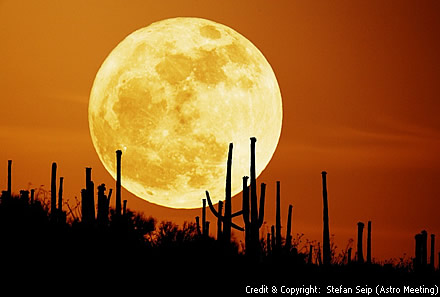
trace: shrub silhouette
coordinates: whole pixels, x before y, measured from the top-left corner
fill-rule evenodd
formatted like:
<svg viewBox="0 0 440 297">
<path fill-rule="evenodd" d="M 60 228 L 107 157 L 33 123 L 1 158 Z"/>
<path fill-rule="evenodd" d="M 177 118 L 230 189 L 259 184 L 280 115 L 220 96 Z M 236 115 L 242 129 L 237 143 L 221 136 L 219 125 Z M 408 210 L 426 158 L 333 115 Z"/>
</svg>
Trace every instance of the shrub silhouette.
<svg viewBox="0 0 440 297">
<path fill-rule="evenodd" d="M 371 249 L 371 222 L 368 223 L 367 250 L 367 263 L 362 263 L 362 231 L 358 236 L 358 261 L 351 261 L 352 238 L 341 254 L 336 256 L 336 247 L 329 231 L 326 172 L 322 172 L 323 200 L 323 258 L 321 254 L 321 242 L 304 240 L 303 234 L 291 235 L 292 205 L 289 206 L 285 241 L 281 235 L 280 182 L 277 182 L 276 207 L 276 222 L 262 239 L 259 232 L 264 222 L 265 185 L 262 183 L 259 206 L 257 199 L 255 168 L 255 140 L 251 139 L 251 181 L 248 187 L 248 177 L 243 177 L 243 209 L 233 214 L 219 205 L 218 211 L 214 209 L 207 192 L 208 205 L 217 218 L 217 240 L 209 236 L 209 227 L 203 207 L 201 229 L 198 216 L 195 223 L 185 222 L 180 226 L 170 221 L 163 221 L 158 224 L 156 219 L 128 209 L 126 199 L 122 211 L 120 203 L 120 187 L 115 210 L 109 207 L 112 189 L 106 195 L 106 187 L 103 183 L 97 187 L 97 206 L 94 198 L 95 190 L 91 175 L 91 168 L 86 168 L 86 188 L 81 191 L 83 204 L 78 202 L 73 208 L 68 204 L 68 199 L 63 200 L 62 177 L 56 200 L 56 163 L 52 164 L 51 191 L 45 191 L 42 185 L 39 189 L 21 190 L 19 197 L 11 192 L 11 161 L 8 162 L 8 188 L 0 196 L 0 254 L 3 269 L 10 267 L 34 267 L 34 275 L 40 273 L 40 267 L 49 267 L 53 276 L 75 270 L 83 281 L 88 274 L 107 275 L 108 271 L 128 275 L 136 269 L 150 283 L 166 280 L 171 284 L 167 289 L 172 289 L 175 283 L 200 289 L 204 287 L 216 288 L 216 294 L 231 286 L 242 286 L 244 281 L 289 279 L 302 280 L 342 279 L 347 280 L 365 279 L 390 280 L 434 280 L 439 278 L 439 270 L 434 271 L 434 236 L 431 236 L 430 266 L 428 261 L 427 231 L 416 235 L 416 250 L 414 259 L 405 257 L 380 263 L 372 260 Z M 230 219 L 241 214 L 245 223 L 245 245 L 240 251 L 239 245 L 227 229 L 235 225 Z M 121 153 L 117 153 L 118 171 L 121 170 Z M 228 173 L 227 188 L 230 192 L 230 173 Z M 218 286 L 218 278 L 228 286 Z M 63 204 L 69 211 L 63 213 Z M 232 164 L 228 161 L 228 172 Z M 232 153 L 232 145 L 228 159 Z"/>
</svg>

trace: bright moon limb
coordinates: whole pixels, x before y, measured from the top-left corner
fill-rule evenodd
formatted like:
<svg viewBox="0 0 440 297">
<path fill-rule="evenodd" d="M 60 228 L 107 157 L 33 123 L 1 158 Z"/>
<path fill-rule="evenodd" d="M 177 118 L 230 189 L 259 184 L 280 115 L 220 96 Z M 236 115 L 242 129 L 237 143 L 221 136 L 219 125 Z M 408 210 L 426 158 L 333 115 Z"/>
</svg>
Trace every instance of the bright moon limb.
<svg viewBox="0 0 440 297">
<path fill-rule="evenodd" d="M 108 56 L 97 73 L 91 92 L 89 103 L 89 124 L 92 141 L 102 163 L 112 176 L 116 177 L 115 150 L 122 149 L 122 185 L 135 195 L 155 204 L 175 208 L 200 208 L 205 189 L 210 191 L 213 202 L 224 199 L 224 192 L 228 146 L 231 141 L 234 145 L 232 169 L 232 195 L 240 193 L 242 185 L 242 176 L 249 175 L 250 137 L 257 137 L 256 154 L 257 176 L 262 172 L 274 154 L 280 137 L 282 122 L 282 102 L 279 87 L 273 70 L 261 52 L 247 39 L 229 27 L 209 20 L 187 17 L 168 19 L 154 23 L 127 36 Z"/>
</svg>

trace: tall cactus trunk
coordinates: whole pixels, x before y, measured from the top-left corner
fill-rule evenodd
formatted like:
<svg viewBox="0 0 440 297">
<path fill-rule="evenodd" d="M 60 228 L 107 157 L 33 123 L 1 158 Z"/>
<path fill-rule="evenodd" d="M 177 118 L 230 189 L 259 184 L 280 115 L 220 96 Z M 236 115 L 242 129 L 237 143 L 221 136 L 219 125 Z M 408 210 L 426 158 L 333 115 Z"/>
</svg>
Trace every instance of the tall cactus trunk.
<svg viewBox="0 0 440 297">
<path fill-rule="evenodd" d="M 116 154 L 117 161 L 116 168 L 117 177 L 116 180 L 116 199 L 115 212 L 117 216 L 121 216 L 122 209 L 121 190 L 121 161 L 122 151 L 117 149 Z"/>
<path fill-rule="evenodd" d="M 264 209 L 266 185 L 263 183 L 261 184 L 259 208 L 258 209 L 257 194 L 256 172 L 255 159 L 255 148 L 256 138 L 252 137 L 251 139 L 251 156 L 250 175 L 251 179 L 250 184 L 250 194 L 247 185 L 247 177 L 243 177 L 243 218 L 245 225 L 247 242 L 246 240 L 246 255 L 255 260 L 258 259 L 261 254 L 261 247 L 259 237 L 259 232 L 264 220 Z M 273 250 L 275 245 L 271 245 Z M 250 207 L 249 204 L 249 195 L 250 197 Z"/>
<path fill-rule="evenodd" d="M 247 250 L 251 245 L 251 230 L 249 216 L 249 192 L 248 181 L 249 177 L 245 175 L 242 179 L 242 203 L 243 219 L 245 227 L 245 241 L 246 253 L 248 252 Z M 273 249 L 273 244 L 272 247 Z"/>
<path fill-rule="evenodd" d="M 206 199 L 203 199 L 202 202 L 203 206 L 202 204 L 202 235 L 206 236 L 207 232 L 206 231 Z"/>
<path fill-rule="evenodd" d="M 81 201 L 82 209 L 82 222 L 86 224 L 91 224 L 94 222 L 95 218 L 95 214 L 94 193 L 94 184 L 91 178 L 91 172 L 92 168 L 86 168 L 86 188 L 81 190 L 81 194 L 82 202 Z"/>
<path fill-rule="evenodd" d="M 86 185 L 87 197 L 86 202 L 87 212 L 89 216 L 90 221 L 94 221 L 95 217 L 95 212 L 94 193 L 94 184 L 92 180 L 91 175 L 92 168 L 86 168 Z"/>
<path fill-rule="evenodd" d="M 205 233 L 206 231 L 205 237 L 209 237 L 209 229 L 210 223 L 211 222 L 207 221 L 205 223 Z"/>
<path fill-rule="evenodd" d="M 274 249 L 276 244 L 275 235 L 275 227 L 273 224 L 271 227 L 271 242 L 272 250 L 272 254 L 274 253 Z"/>
<path fill-rule="evenodd" d="M 282 241 L 281 234 L 281 211 L 280 192 L 280 181 L 277 181 L 276 184 L 276 232 L 276 250 L 278 254 L 281 250 L 281 245 Z"/>
<path fill-rule="evenodd" d="M 364 224 L 363 222 L 359 222 L 357 223 L 358 227 L 358 232 L 357 251 L 357 259 L 358 263 L 364 263 L 363 250 L 363 234 Z"/>
<path fill-rule="evenodd" d="M 223 241 L 226 245 L 229 245 L 231 241 L 231 228 L 241 231 L 245 230 L 232 222 L 232 218 L 241 214 L 242 214 L 242 211 L 239 211 L 233 214 L 232 215 L 231 194 L 231 186 L 232 164 L 232 158 L 233 144 L 230 142 L 228 152 L 227 166 L 226 177 L 225 194 L 224 211 L 224 216 L 216 210 L 213 205 L 208 191 L 206 191 L 206 199 L 208 203 L 210 209 L 213 215 L 223 223 L 223 229 L 222 233 Z"/>
<path fill-rule="evenodd" d="M 196 230 L 198 235 L 201 235 L 200 222 L 200 217 L 198 216 L 195 217 L 196 223 Z"/>
<path fill-rule="evenodd" d="M 51 175 L 51 216 L 55 216 L 57 207 L 56 206 L 57 201 L 56 196 L 56 177 L 57 165 L 54 161 L 52 164 Z"/>
<path fill-rule="evenodd" d="M 108 222 L 109 206 L 108 200 L 110 199 L 105 195 L 105 191 L 106 189 L 105 184 L 102 184 L 98 186 L 98 204 L 97 209 L 98 207 L 97 214 L 97 221 L 100 226 L 107 226 Z"/>
<path fill-rule="evenodd" d="M 232 158 L 233 144 L 231 143 L 229 144 L 227 164 L 226 181 L 225 191 L 224 214 L 223 235 L 225 242 L 229 243 L 231 239 L 231 232 L 232 210 L 231 195 L 231 191 L 232 185 L 231 187 L 232 163 Z"/>
<path fill-rule="evenodd" d="M 255 148 L 256 138 L 251 138 L 251 153 L 250 176 L 250 182 L 251 186 L 250 195 L 250 212 L 251 222 L 258 222 L 257 196 L 257 192 L 256 173 L 256 159 Z M 253 241 L 258 236 L 258 231 L 256 224 L 251 224 L 251 237 Z"/>
<path fill-rule="evenodd" d="M 8 198 L 11 198 L 12 196 L 12 160 L 8 160 L 8 179 L 7 190 L 7 194 Z"/>
<path fill-rule="evenodd" d="M 289 205 L 288 214 L 287 226 L 286 239 L 285 248 L 286 246 L 286 251 L 289 252 L 292 246 L 292 237 L 291 233 L 292 217 L 292 212 L 293 206 L 291 205 Z"/>
<path fill-rule="evenodd" d="M 270 256 L 271 254 L 271 235 L 269 232 L 267 233 L 266 244 L 267 256 Z"/>
<path fill-rule="evenodd" d="M 127 214 L 127 200 L 123 200 L 123 216 L 126 216 Z"/>
<path fill-rule="evenodd" d="M 221 241 L 223 240 L 222 229 L 222 222 L 220 218 L 217 218 L 217 241 Z M 220 215 L 221 216 L 223 212 L 223 202 L 221 201 L 219 201 L 218 206 L 218 212 Z"/>
<path fill-rule="evenodd" d="M 371 248 L 371 221 L 368 221 L 367 236 L 367 263 L 370 264 L 372 263 Z"/>
<path fill-rule="evenodd" d="M 62 212 L 62 208 L 63 192 L 63 185 L 64 177 L 60 177 L 59 181 L 59 185 L 58 200 L 58 210 L 60 214 Z"/>
<path fill-rule="evenodd" d="M 307 263 L 308 261 L 308 264 L 313 264 L 312 261 L 313 249 L 313 245 L 310 245 L 309 248 L 309 252 L 308 259 Z"/>
<path fill-rule="evenodd" d="M 430 265 L 433 270 L 435 266 L 435 265 L 434 262 L 435 264 L 434 260 L 435 261 L 434 257 L 435 253 L 434 254 L 435 246 L 435 235 L 433 234 L 431 234 L 431 246 L 430 253 L 431 251 L 430 256 Z"/>
<path fill-rule="evenodd" d="M 323 199 L 323 264 L 328 266 L 331 262 L 330 236 L 329 227 L 328 203 L 327 192 L 327 185 L 326 178 L 327 172 L 323 171 L 322 173 L 322 177 Z"/>
</svg>

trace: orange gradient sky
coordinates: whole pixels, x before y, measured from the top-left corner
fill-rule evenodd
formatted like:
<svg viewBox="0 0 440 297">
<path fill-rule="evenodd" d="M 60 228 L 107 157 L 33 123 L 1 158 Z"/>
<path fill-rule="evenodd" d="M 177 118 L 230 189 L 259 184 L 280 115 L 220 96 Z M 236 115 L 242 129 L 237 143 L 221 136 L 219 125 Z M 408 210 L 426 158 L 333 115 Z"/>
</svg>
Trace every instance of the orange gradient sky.
<svg viewBox="0 0 440 297">
<path fill-rule="evenodd" d="M 65 197 L 73 201 L 85 183 L 84 167 L 92 167 L 93 181 L 114 187 L 114 182 L 99 160 L 90 137 L 88 125 L 88 98 L 97 71 L 111 50 L 130 33 L 155 21 L 176 16 L 192 16 L 206 18 L 229 26 L 248 38 L 260 49 L 274 69 L 282 92 L 284 112 L 282 134 L 277 151 L 258 181 L 268 183 L 267 191 L 265 227 L 275 223 L 275 181 L 281 180 L 282 223 L 285 227 L 288 205 L 293 204 L 293 233 L 304 233 L 309 240 L 322 240 L 322 207 L 321 170 L 328 171 L 330 229 L 341 252 L 349 238 L 356 239 L 357 222 L 371 220 L 373 228 L 373 257 L 381 260 L 406 254 L 413 256 L 414 235 L 424 229 L 440 238 L 440 116 L 440 17 L 440 1 L 430 1 L 168 1 L 22 1 L 0 0 L 0 165 L 0 189 L 6 189 L 7 159 L 13 159 L 13 192 L 43 185 L 49 191 L 51 162 L 58 162 L 58 176 L 64 176 Z M 128 199 L 128 207 L 163 220 L 171 220 L 180 223 L 194 220 L 201 210 L 177 210 L 150 204 L 123 190 L 123 199 Z M 241 205 L 240 197 L 235 197 L 233 206 L 236 211 Z M 209 221 L 215 221 L 209 211 Z M 236 223 L 244 225 L 239 217 Z"/>
</svg>

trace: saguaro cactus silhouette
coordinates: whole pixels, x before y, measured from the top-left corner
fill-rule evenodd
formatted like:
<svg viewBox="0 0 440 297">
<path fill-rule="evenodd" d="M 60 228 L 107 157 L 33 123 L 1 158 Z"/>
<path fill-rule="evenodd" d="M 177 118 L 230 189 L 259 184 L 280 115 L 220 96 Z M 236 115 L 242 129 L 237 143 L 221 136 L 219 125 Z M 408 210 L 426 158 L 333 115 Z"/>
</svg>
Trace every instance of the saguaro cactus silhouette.
<svg viewBox="0 0 440 297">
<path fill-rule="evenodd" d="M 61 214 L 62 210 L 62 206 L 63 190 L 63 185 L 64 177 L 60 177 L 59 184 L 58 201 L 58 210 Z"/>
<path fill-rule="evenodd" d="M 11 196 L 12 194 L 12 160 L 8 160 L 8 177 L 7 192 L 8 198 L 13 197 Z"/>
<path fill-rule="evenodd" d="M 55 215 L 57 207 L 56 206 L 57 199 L 56 198 L 56 177 L 57 165 L 54 161 L 52 164 L 51 175 L 51 214 L 54 215 Z"/>
<path fill-rule="evenodd" d="M 224 218 L 225 218 L 223 226 L 223 233 L 228 243 L 231 235 L 232 210 L 231 195 L 231 191 L 232 185 L 231 187 L 232 171 L 232 155 L 233 145 L 231 142 L 229 145 L 228 154 L 227 165 L 226 180 L 225 191 L 224 214 Z M 220 218 L 221 216 L 221 212 L 219 216 Z"/>
<path fill-rule="evenodd" d="M 367 234 L 367 263 L 371 264 L 372 261 L 371 256 L 371 221 L 368 221 Z"/>
<path fill-rule="evenodd" d="M 88 224 L 92 223 L 95 219 L 95 214 L 94 191 L 94 184 L 92 180 L 91 179 L 91 172 L 92 168 L 86 168 L 86 188 L 81 190 L 81 196 L 82 200 L 81 203 L 82 209 L 81 207 L 82 213 L 82 222 Z"/>
<path fill-rule="evenodd" d="M 95 211 L 94 192 L 94 184 L 92 180 L 91 175 L 92 168 L 86 168 L 86 188 L 88 197 L 87 199 L 87 203 L 88 213 L 90 213 L 90 219 L 93 220 L 95 219 Z"/>
<path fill-rule="evenodd" d="M 273 249 L 275 246 L 275 227 L 273 224 L 271 227 L 271 242 L 272 252 L 273 254 Z"/>
<path fill-rule="evenodd" d="M 205 235 L 206 237 L 206 199 L 202 199 L 202 235 Z"/>
<path fill-rule="evenodd" d="M 123 200 L 123 212 L 122 210 L 123 216 L 126 216 L 127 212 L 127 200 Z"/>
<path fill-rule="evenodd" d="M 233 214 L 232 215 L 231 192 L 231 184 L 232 162 L 232 156 L 233 144 L 230 142 L 229 147 L 227 163 L 226 182 L 225 191 L 224 212 L 224 216 L 216 210 L 213 205 L 208 191 L 206 191 L 206 196 L 208 203 L 210 209 L 213 215 L 217 217 L 217 219 L 221 220 L 223 224 L 223 229 L 222 234 L 225 243 L 230 243 L 231 239 L 231 229 L 232 227 L 240 231 L 245 230 L 232 222 L 232 218 L 241 214 L 242 214 L 242 211 L 239 211 Z M 202 229 L 204 226 L 202 224 Z"/>
<path fill-rule="evenodd" d="M 206 235 L 204 236 L 209 237 L 209 229 L 210 223 L 211 222 L 207 221 L 205 223 L 205 229 Z"/>
<path fill-rule="evenodd" d="M 201 235 L 200 223 L 200 219 L 199 216 L 196 216 L 195 218 L 196 222 L 196 226 L 197 234 L 200 235 Z"/>
<path fill-rule="evenodd" d="M 222 240 L 222 223 L 221 219 L 217 218 L 217 240 L 220 241 Z M 218 212 L 220 215 L 221 216 L 223 212 L 223 202 L 221 201 L 219 201 L 218 206 Z"/>
<path fill-rule="evenodd" d="M 121 190 L 121 161 L 122 151 L 117 149 L 116 154 L 117 164 L 116 169 L 117 173 L 116 184 L 116 199 L 115 212 L 117 216 L 121 216 L 122 209 Z"/>
<path fill-rule="evenodd" d="M 251 139 L 251 156 L 250 175 L 251 179 L 250 194 L 247 184 L 248 177 L 243 177 L 243 218 L 245 225 L 245 234 L 246 238 L 245 242 L 246 246 L 246 254 L 253 258 L 258 258 L 261 248 L 259 238 L 259 231 L 264 221 L 264 208 L 266 184 L 261 183 L 260 197 L 259 210 L 258 208 L 258 204 L 256 176 L 255 155 L 255 144 L 257 140 L 254 136 Z M 272 245 L 272 250 L 274 250 L 274 245 Z"/>
<path fill-rule="evenodd" d="M 110 188 L 108 197 L 106 196 L 105 191 L 106 189 L 105 184 L 102 184 L 98 186 L 98 200 L 97 219 L 98 223 L 102 226 L 106 226 L 108 224 L 109 204 L 111 197 L 112 191 Z"/>
<path fill-rule="evenodd" d="M 275 237 L 276 235 L 275 243 L 276 241 L 276 245 L 275 248 L 278 253 L 281 249 L 281 244 L 282 240 L 281 235 L 281 211 L 280 192 L 280 181 L 277 181 L 276 184 L 276 227 L 275 231 L 276 231 Z"/>
<path fill-rule="evenodd" d="M 347 255 L 347 264 L 351 264 L 352 253 L 352 249 L 351 246 L 348 250 Z"/>
<path fill-rule="evenodd" d="M 322 171 L 322 177 L 323 199 L 323 265 L 327 265 L 331 263 L 331 256 L 330 241 L 329 224 L 328 205 L 327 190 L 327 186 L 326 177 L 327 173 L 326 171 Z"/>
<path fill-rule="evenodd" d="M 435 261 L 434 257 L 435 253 L 434 255 L 435 245 L 435 235 L 433 234 L 431 234 L 431 248 L 430 253 L 431 251 L 430 256 L 430 265 L 433 270 L 434 268 L 434 259 Z"/>
<path fill-rule="evenodd" d="M 362 245 L 363 247 L 363 234 L 364 224 L 363 222 L 359 222 L 357 223 L 358 227 L 358 232 L 357 251 L 357 259 L 358 263 L 364 263 L 363 252 Z"/>
<path fill-rule="evenodd" d="M 292 210 L 293 206 L 291 205 L 289 205 L 288 213 L 287 228 L 286 235 L 286 239 L 285 246 L 287 251 L 290 251 L 292 244 L 291 228 L 292 220 Z M 312 250 L 312 246 L 311 244 L 311 248 Z"/>
</svg>

